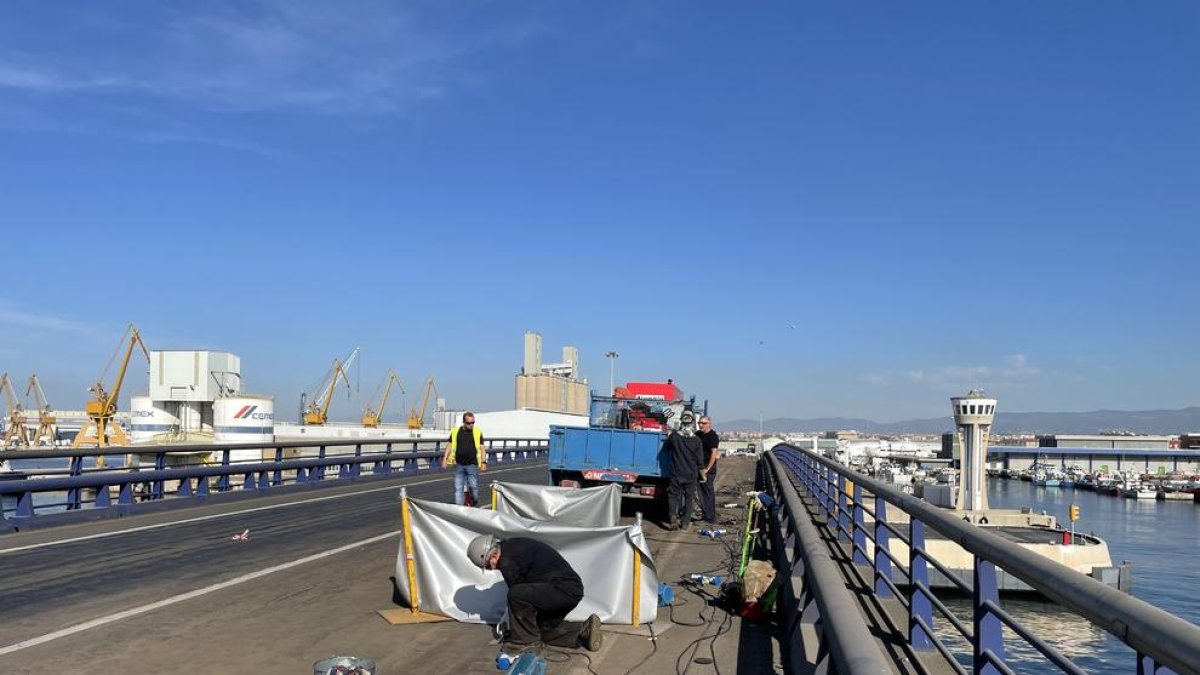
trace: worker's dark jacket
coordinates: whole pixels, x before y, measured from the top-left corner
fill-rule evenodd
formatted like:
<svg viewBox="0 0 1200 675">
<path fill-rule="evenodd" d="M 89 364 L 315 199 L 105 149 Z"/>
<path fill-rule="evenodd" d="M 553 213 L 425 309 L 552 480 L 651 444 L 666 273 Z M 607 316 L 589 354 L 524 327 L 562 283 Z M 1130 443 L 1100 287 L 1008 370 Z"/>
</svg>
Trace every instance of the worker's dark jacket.
<svg viewBox="0 0 1200 675">
<path fill-rule="evenodd" d="M 699 472 L 705 460 L 703 442 L 699 436 L 686 436 L 673 431 L 667 439 L 666 444 L 672 458 L 672 468 L 671 479 L 681 483 L 697 482 Z"/>
<path fill-rule="evenodd" d="M 500 545 L 500 557 L 498 568 L 509 588 L 523 583 L 546 582 L 552 583 L 564 593 L 582 598 L 584 593 L 582 581 L 579 576 L 565 559 L 552 547 L 542 542 L 528 538 L 518 537 L 501 540 Z"/>
</svg>

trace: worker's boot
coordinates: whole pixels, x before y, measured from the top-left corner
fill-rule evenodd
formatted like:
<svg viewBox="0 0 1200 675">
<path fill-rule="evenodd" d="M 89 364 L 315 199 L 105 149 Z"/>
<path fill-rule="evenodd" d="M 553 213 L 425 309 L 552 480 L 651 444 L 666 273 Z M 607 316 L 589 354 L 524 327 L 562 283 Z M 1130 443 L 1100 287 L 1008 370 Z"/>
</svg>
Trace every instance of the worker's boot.
<svg viewBox="0 0 1200 675">
<path fill-rule="evenodd" d="M 602 642 L 601 619 L 595 614 L 591 614 L 586 621 L 584 628 L 581 632 L 580 637 L 580 645 L 591 652 L 596 652 L 601 648 Z"/>
</svg>

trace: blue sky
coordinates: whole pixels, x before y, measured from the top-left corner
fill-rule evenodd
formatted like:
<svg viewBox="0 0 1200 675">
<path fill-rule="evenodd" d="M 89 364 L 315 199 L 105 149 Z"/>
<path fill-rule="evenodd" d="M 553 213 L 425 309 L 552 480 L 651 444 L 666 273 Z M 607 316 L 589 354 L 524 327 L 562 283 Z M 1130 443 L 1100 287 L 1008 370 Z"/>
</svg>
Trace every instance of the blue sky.
<svg viewBox="0 0 1200 675">
<path fill-rule="evenodd" d="M 1012 411 L 1171 408 L 1200 404 L 1196 260 L 1200 141 L 1200 6 L 1193 2 L 647 3 L 297 1 L 52 3 L 17 0 L 0 5 L 0 204 L 7 290 L 0 299 L 0 366 L 20 381 L 37 371 L 56 406 L 80 406 L 128 321 L 136 322 L 152 348 L 210 348 L 238 353 L 249 390 L 275 395 L 283 418 L 335 357 L 362 347 L 357 393 L 334 402 L 334 417 L 351 418 L 391 366 L 414 393 L 431 373 L 451 407 L 489 410 L 510 407 L 525 330 L 541 332 L 551 361 L 565 344 L 578 346 L 590 382 L 607 388 L 607 350 L 618 350 L 617 380 L 673 379 L 709 402 L 716 418 L 847 415 L 886 421 L 948 414 L 948 397 L 980 385 Z"/>
</svg>

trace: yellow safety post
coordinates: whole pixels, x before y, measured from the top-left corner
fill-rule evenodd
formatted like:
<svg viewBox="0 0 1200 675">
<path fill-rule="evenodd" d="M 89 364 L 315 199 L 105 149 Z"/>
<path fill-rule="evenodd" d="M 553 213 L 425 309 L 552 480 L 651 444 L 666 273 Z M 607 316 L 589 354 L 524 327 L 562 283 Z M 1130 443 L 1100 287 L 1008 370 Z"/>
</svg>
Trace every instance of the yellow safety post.
<svg viewBox="0 0 1200 675">
<path fill-rule="evenodd" d="M 496 512 L 497 502 L 497 491 L 495 486 L 493 483 L 492 487 L 491 504 L 491 509 Z"/>
<path fill-rule="evenodd" d="M 632 609 L 632 626 L 636 627 L 640 625 L 639 617 L 640 613 L 640 551 L 635 546 L 633 557 L 633 586 Z"/>
<path fill-rule="evenodd" d="M 402 526 L 408 583 L 410 592 L 410 603 L 413 615 L 419 612 L 419 602 L 415 566 L 415 556 L 413 550 L 409 505 L 406 489 L 402 489 L 401 495 L 402 509 Z"/>
</svg>

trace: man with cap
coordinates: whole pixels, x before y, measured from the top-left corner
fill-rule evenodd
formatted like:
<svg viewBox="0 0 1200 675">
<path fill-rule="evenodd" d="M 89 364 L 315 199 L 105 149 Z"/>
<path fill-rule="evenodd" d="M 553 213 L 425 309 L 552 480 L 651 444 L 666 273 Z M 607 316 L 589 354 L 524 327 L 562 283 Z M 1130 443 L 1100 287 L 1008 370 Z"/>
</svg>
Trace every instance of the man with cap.
<svg viewBox="0 0 1200 675">
<path fill-rule="evenodd" d="M 665 445 L 670 454 L 672 465 L 668 486 L 669 530 L 690 529 L 692 514 L 692 505 L 696 498 L 697 483 L 701 475 L 701 469 L 703 462 L 703 444 L 701 438 L 696 435 L 694 413 L 688 409 L 681 413 L 679 429 L 671 432 L 666 441 Z"/>
<path fill-rule="evenodd" d="M 529 538 L 517 537 L 500 540 L 492 535 L 479 535 L 468 544 L 467 554 L 472 563 L 484 570 L 499 570 L 508 586 L 507 597 L 509 628 L 505 641 L 508 646 L 515 649 L 535 647 L 540 643 L 567 648 L 583 647 L 590 651 L 597 651 L 602 644 L 601 621 L 594 613 L 584 622 L 568 621 L 564 618 L 577 606 L 584 596 L 584 588 L 579 576 L 562 555 L 546 543 Z"/>
</svg>

